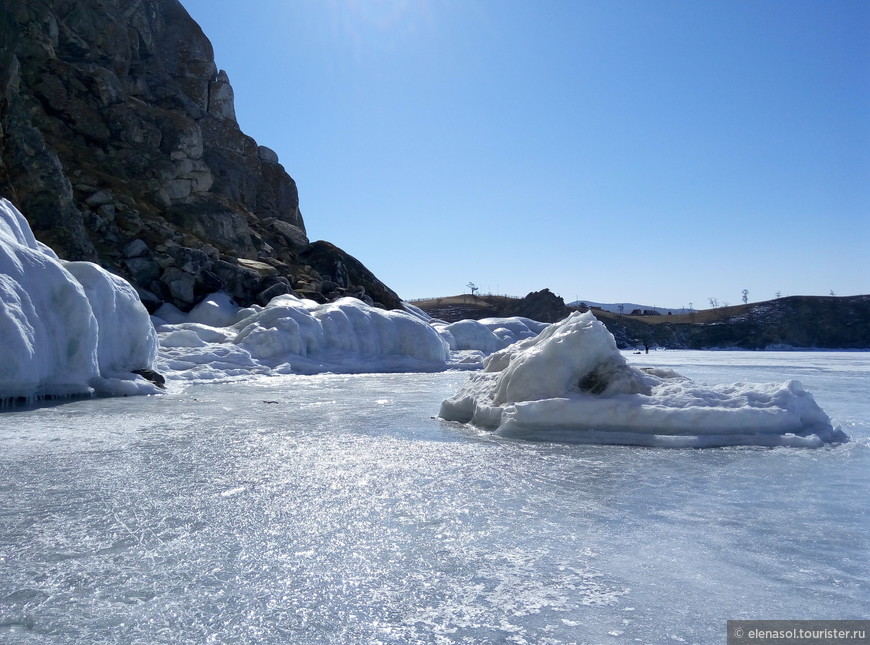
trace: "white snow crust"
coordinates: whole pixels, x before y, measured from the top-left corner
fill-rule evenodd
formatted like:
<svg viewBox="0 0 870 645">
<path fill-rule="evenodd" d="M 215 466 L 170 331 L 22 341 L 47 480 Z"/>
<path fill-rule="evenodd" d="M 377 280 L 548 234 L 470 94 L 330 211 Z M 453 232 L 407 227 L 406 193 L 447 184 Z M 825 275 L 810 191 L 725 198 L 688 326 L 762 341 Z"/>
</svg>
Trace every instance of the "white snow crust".
<svg viewBox="0 0 870 645">
<path fill-rule="evenodd" d="M 847 441 L 845 433 L 831 426 L 830 419 L 798 381 L 758 384 L 744 383 L 710 386 L 699 385 L 668 369 L 638 369 L 629 365 L 618 350 L 612 334 L 590 312 L 573 314 L 560 323 L 546 327 L 539 335 L 517 343 L 485 358 L 483 372 L 472 375 L 454 396 L 443 401 L 438 415 L 445 420 L 467 423 L 495 431 L 500 436 L 522 439 L 670 447 L 704 447 L 742 445 L 818 447 L 827 443 Z"/>
<path fill-rule="evenodd" d="M 0 400 L 89 394 L 95 391 L 102 394 L 131 394 L 155 392 L 156 388 L 142 378 L 132 374 L 132 370 L 150 368 L 157 353 L 157 336 L 135 290 L 122 279 L 91 263 L 62 261 L 47 247 L 36 240 L 25 218 L 8 200 L 0 198 L 0 355 Z"/>
</svg>

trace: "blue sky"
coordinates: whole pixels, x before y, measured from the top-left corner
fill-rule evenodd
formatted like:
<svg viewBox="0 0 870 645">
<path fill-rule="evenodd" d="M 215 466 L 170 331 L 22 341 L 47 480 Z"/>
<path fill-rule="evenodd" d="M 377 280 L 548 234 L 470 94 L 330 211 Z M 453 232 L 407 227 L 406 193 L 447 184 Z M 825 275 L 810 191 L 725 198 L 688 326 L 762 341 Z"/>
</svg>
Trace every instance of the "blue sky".
<svg viewBox="0 0 870 645">
<path fill-rule="evenodd" d="M 870 51 L 870 3 L 863 1 L 547 0 L 181 0 L 214 45 L 217 65 L 226 70 L 235 91 L 237 116 L 243 131 L 275 150 L 297 186 L 310 239 L 327 239 L 353 254 L 405 299 L 461 293 L 470 280 L 485 292 L 521 295 L 547 287 L 565 298 L 705 308 L 710 297 L 737 305 L 745 288 L 752 302 L 784 295 L 870 294 Z"/>
</svg>

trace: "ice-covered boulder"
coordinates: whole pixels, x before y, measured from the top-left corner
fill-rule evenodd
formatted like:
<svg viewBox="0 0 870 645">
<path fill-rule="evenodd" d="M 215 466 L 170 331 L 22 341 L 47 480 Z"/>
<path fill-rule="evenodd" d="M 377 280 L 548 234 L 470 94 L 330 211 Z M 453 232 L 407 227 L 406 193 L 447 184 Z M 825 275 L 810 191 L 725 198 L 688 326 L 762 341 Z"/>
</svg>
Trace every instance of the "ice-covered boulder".
<svg viewBox="0 0 870 645">
<path fill-rule="evenodd" d="M 796 380 L 775 384 L 745 384 L 700 386 L 670 370 L 640 369 L 630 366 L 618 350 L 612 335 L 591 313 L 574 313 L 562 322 L 545 328 L 538 336 L 517 343 L 486 358 L 484 371 L 472 376 L 453 397 L 443 401 L 438 415 L 445 420 L 469 423 L 492 430 L 502 436 L 525 439 L 672 447 L 695 447 L 745 445 L 818 447 L 826 443 L 847 441 L 845 434 L 831 426 L 830 419 Z"/>
<path fill-rule="evenodd" d="M 0 355 L 0 399 L 26 398 L 86 394 L 94 390 L 110 394 L 129 394 L 154 391 L 153 385 L 131 372 L 150 368 L 156 355 L 157 339 L 146 310 L 128 283 L 93 264 L 80 262 L 63 262 L 47 247 L 36 240 L 25 218 L 8 200 L 0 199 Z"/>
</svg>

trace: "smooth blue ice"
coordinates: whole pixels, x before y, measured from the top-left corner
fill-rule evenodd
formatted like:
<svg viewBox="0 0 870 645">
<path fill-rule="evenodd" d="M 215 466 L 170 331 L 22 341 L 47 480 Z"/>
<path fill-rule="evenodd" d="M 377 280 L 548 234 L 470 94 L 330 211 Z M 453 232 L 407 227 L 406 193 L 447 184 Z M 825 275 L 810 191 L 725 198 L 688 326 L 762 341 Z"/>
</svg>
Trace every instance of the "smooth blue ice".
<svg viewBox="0 0 870 645">
<path fill-rule="evenodd" d="M 865 510 L 870 482 L 870 364 L 867 353 L 655 352 L 632 359 L 651 367 L 672 367 L 699 383 L 767 382 L 798 378 L 852 441 L 814 450 L 787 448 L 730 448 L 675 450 L 515 441 L 432 418 L 440 403 L 467 379 L 467 373 L 290 376 L 215 385 L 191 385 L 169 396 L 82 400 L 0 412 L 0 642 L 18 644 L 129 643 L 398 644 L 463 643 L 724 643 L 726 619 L 795 618 L 863 619 L 870 615 L 870 521 Z"/>
</svg>

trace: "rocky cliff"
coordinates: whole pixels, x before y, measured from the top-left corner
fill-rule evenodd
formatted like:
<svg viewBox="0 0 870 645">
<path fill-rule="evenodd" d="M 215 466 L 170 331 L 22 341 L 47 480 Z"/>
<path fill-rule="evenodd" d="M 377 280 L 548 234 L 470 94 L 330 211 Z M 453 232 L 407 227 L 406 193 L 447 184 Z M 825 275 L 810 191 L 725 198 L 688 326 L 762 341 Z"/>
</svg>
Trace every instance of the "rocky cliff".
<svg viewBox="0 0 870 645">
<path fill-rule="evenodd" d="M 280 163 L 276 153 L 243 133 L 235 119 L 233 90 L 226 73 L 216 67 L 211 43 L 177 0 L 5 0 L 0 7 L 0 196 L 7 196 L 27 216 L 37 237 L 66 259 L 94 261 L 132 281 L 149 308 L 167 301 L 187 310 L 205 294 L 223 289 L 244 305 L 293 291 L 320 301 L 349 294 L 394 309 L 400 299 L 354 259 L 327 243 L 310 246 L 300 208 L 296 184 Z"/>
</svg>

